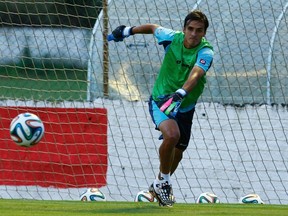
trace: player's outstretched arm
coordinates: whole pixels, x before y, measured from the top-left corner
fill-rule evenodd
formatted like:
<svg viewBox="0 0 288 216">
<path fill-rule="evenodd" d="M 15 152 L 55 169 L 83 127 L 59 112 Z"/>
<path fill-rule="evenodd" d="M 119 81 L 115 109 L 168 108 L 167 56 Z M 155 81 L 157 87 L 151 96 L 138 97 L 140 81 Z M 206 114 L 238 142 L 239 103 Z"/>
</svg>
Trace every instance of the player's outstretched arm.
<svg viewBox="0 0 288 216">
<path fill-rule="evenodd" d="M 131 27 L 123 25 L 118 26 L 117 28 L 112 31 L 112 33 L 107 36 L 108 41 L 112 41 L 112 40 L 116 42 L 123 41 L 123 39 L 130 36 L 130 35 L 139 34 L 153 34 L 156 28 L 160 26 L 156 24 L 143 24 L 145 25 L 135 26 Z"/>
</svg>

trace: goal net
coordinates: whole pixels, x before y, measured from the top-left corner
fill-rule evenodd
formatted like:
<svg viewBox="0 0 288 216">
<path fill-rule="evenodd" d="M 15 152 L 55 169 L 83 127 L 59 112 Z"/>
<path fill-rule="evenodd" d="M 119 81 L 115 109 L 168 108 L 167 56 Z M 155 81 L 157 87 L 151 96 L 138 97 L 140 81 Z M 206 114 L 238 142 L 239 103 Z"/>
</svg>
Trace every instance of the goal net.
<svg viewBox="0 0 288 216">
<path fill-rule="evenodd" d="M 241 196 L 251 193 L 258 193 L 265 203 L 276 204 L 288 204 L 288 164 L 287 127 L 288 123 L 287 104 L 287 55 L 288 43 L 286 35 L 288 30 L 287 11 L 288 3 L 283 0 L 263 1 L 258 0 L 244 1 L 218 1 L 198 0 L 193 2 L 185 0 L 146 0 L 142 1 L 126 0 L 110 0 L 106 4 L 101 1 L 67 1 L 63 0 L 45 1 L 1 1 L 0 6 L 0 47 L 1 51 L 0 82 L 2 95 L 0 108 L 2 123 L 0 139 L 1 164 L 0 198 L 50 199 L 55 200 L 79 200 L 80 193 L 89 187 L 99 187 L 109 201 L 133 201 L 136 194 L 141 190 L 146 190 L 159 172 L 158 149 L 161 143 L 158 139 L 160 134 L 155 129 L 149 114 L 147 102 L 164 55 L 163 47 L 158 46 L 152 35 L 136 35 L 118 43 L 105 41 L 105 35 L 121 24 L 131 26 L 147 23 L 154 23 L 181 31 L 185 17 L 191 9 L 201 9 L 208 17 L 210 24 L 206 36 L 213 46 L 215 53 L 213 64 L 207 75 L 207 85 L 196 107 L 190 143 L 182 161 L 172 178 L 173 188 L 177 203 L 194 203 L 200 193 L 209 191 L 216 194 L 222 203 L 236 203 Z M 43 120 L 46 131 L 40 143 L 30 148 L 18 147 L 11 139 L 9 133 L 9 122 L 20 112 L 34 112 Z"/>
</svg>

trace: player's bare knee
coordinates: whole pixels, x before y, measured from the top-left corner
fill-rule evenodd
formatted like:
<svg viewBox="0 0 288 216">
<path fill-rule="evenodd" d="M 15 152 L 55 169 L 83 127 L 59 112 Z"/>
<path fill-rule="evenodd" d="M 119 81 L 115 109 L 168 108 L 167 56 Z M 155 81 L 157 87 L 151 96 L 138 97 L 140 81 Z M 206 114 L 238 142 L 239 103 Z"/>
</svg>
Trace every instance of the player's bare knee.
<svg viewBox="0 0 288 216">
<path fill-rule="evenodd" d="M 178 142 L 180 138 L 180 133 L 176 131 L 169 131 L 169 132 L 165 134 L 164 139 L 165 141 L 169 141 L 169 143 L 174 143 L 176 145 Z"/>
</svg>

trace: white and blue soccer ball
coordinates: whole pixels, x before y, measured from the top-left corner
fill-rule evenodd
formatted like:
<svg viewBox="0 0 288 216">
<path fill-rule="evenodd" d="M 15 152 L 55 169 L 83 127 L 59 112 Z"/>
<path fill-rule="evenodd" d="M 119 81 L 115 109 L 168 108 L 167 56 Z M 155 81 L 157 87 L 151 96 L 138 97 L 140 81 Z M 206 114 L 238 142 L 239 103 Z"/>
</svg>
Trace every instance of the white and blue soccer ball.
<svg viewBox="0 0 288 216">
<path fill-rule="evenodd" d="M 36 115 L 31 113 L 22 113 L 18 115 L 11 121 L 10 128 L 10 135 L 12 139 L 16 144 L 20 146 L 29 147 L 34 145 L 38 143 L 42 138 L 44 134 L 44 125 L 40 118 Z"/>
<path fill-rule="evenodd" d="M 263 200 L 262 200 L 258 194 L 250 194 L 246 195 L 242 197 L 239 199 L 239 203 L 250 204 L 264 204 Z"/>
<path fill-rule="evenodd" d="M 105 195 L 100 189 L 96 188 L 89 188 L 85 190 L 80 196 L 80 200 L 83 201 L 106 201 L 106 197 Z"/>
<path fill-rule="evenodd" d="M 209 192 L 203 192 L 205 193 L 201 193 L 198 197 L 196 201 L 196 203 L 220 203 L 220 201 L 217 195 L 213 193 Z"/>
<path fill-rule="evenodd" d="M 137 202 L 155 202 L 157 201 L 155 197 L 154 199 L 154 196 L 147 190 L 141 190 L 143 191 L 139 191 L 135 197 L 134 201 Z"/>
</svg>

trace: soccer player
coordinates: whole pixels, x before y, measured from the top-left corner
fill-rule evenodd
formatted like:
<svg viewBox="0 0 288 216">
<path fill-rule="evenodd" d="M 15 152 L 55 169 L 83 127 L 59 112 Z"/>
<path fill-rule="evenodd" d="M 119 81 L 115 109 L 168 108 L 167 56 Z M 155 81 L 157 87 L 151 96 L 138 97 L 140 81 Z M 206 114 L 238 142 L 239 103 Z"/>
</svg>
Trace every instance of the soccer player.
<svg viewBox="0 0 288 216">
<path fill-rule="evenodd" d="M 209 24 L 208 20 L 205 14 L 198 10 L 193 10 L 185 17 L 183 31 L 177 31 L 160 26 L 156 24 L 147 24 L 131 27 L 123 25 L 119 26 L 108 36 L 108 40 L 118 42 L 131 35 L 142 34 L 153 34 L 157 40 L 159 45 L 163 46 L 165 50 L 165 55 L 149 101 L 149 109 L 152 119 L 156 126 L 156 129 L 161 131 L 162 135 L 158 138 L 163 140 L 159 148 L 160 169 L 159 174 L 149 188 L 149 191 L 155 196 L 158 201 L 160 206 L 171 206 L 175 203 L 170 176 L 173 174 L 182 158 L 183 154 L 187 147 L 190 139 L 193 115 L 195 110 L 195 106 L 199 97 L 202 93 L 206 82 L 206 74 L 212 63 L 214 53 L 211 44 L 204 38 Z"/>
</svg>

